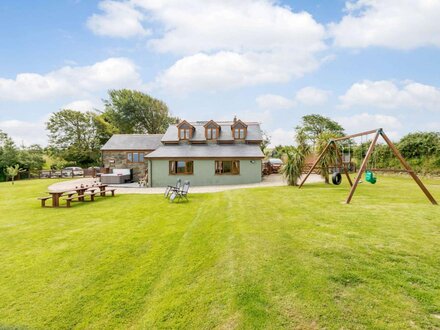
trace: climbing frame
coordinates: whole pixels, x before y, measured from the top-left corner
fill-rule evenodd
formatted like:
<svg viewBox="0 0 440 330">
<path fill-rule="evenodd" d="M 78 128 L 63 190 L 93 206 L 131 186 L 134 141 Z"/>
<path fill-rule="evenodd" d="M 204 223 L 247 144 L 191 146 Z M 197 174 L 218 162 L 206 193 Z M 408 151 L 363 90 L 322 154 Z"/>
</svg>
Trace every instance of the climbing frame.
<svg viewBox="0 0 440 330">
<path fill-rule="evenodd" d="M 330 148 L 335 148 L 338 158 L 351 187 L 349 194 L 346 200 L 346 204 L 350 203 L 362 176 L 366 169 L 367 163 L 373 152 L 378 140 L 379 136 L 381 136 L 391 149 L 396 157 L 397 157 L 405 169 L 401 171 L 409 174 L 415 181 L 432 204 L 437 206 L 437 202 L 428 190 L 424 185 L 411 167 L 406 161 L 385 133 L 381 127 L 379 129 L 368 131 L 342 137 L 331 139 L 314 163 L 298 187 L 301 188 L 305 182 L 317 165 L 325 153 L 329 151 Z M 354 181 L 352 181 L 345 165 L 343 164 L 341 155 L 336 142 L 371 134 L 375 134 L 364 158 Z"/>
</svg>

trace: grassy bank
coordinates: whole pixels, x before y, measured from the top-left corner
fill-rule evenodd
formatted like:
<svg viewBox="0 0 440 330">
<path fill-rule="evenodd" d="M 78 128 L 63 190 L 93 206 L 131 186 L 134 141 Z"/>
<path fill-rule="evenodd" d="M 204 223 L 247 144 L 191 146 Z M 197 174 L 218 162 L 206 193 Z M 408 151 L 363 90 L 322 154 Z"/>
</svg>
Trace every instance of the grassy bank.
<svg viewBox="0 0 440 330">
<path fill-rule="evenodd" d="M 191 195 L 190 203 L 170 204 L 161 196 L 147 195 L 120 195 L 113 198 L 100 198 L 94 203 L 76 204 L 70 209 L 42 209 L 35 198 L 42 195 L 53 181 L 39 180 L 0 184 L 0 327 L 43 329 L 98 328 L 223 328 L 227 329 L 256 328 L 327 328 L 331 329 L 350 328 L 440 328 L 440 208 L 430 205 L 413 181 L 406 178 L 380 177 L 377 185 L 361 184 L 350 206 L 343 204 L 347 194 L 347 186 L 306 185 L 302 190 L 290 187 L 261 188 L 210 194 Z M 427 180 L 428 187 L 440 202 L 440 180 Z"/>
</svg>

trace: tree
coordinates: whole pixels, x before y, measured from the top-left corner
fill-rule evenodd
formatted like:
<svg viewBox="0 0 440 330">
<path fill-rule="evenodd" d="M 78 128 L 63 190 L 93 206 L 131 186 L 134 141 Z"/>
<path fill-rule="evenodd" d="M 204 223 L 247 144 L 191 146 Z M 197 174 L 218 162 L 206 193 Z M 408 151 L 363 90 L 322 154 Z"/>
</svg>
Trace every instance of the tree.
<svg viewBox="0 0 440 330">
<path fill-rule="evenodd" d="M 295 140 L 296 140 L 298 150 L 306 157 L 311 153 L 311 147 L 308 142 L 308 137 L 304 129 L 297 129 L 296 132 Z"/>
<path fill-rule="evenodd" d="M 21 169 L 19 164 L 14 165 L 16 166 L 10 166 L 6 167 L 5 174 L 6 172 L 7 177 L 11 178 L 12 184 L 14 184 L 14 180 L 15 178 L 19 173 L 25 171 Z"/>
<path fill-rule="evenodd" d="M 90 112 L 85 113 L 68 109 L 64 109 L 51 115 L 50 119 L 46 124 L 49 133 L 49 147 L 55 156 L 59 156 L 68 161 L 81 166 L 90 166 L 98 163 L 100 156 L 100 152 L 101 142 L 95 118 L 97 114 Z"/>
<path fill-rule="evenodd" d="M 419 158 L 433 156 L 440 156 L 440 132 L 417 132 L 408 134 L 402 138 L 398 144 L 398 148 L 404 157 L 409 158 Z"/>
<path fill-rule="evenodd" d="M 328 148 L 325 154 L 321 158 L 318 164 L 320 168 L 319 172 L 324 179 L 326 184 L 329 184 L 329 167 L 337 163 L 337 156 L 336 152 L 334 148 Z M 330 140 L 336 137 L 334 133 L 330 132 L 324 131 L 317 136 L 315 148 L 316 154 L 320 155 L 328 144 Z"/>
<path fill-rule="evenodd" d="M 270 143 L 270 137 L 267 132 L 263 132 L 262 135 L 262 141 L 260 145 L 261 151 L 264 153 L 266 153 L 266 149 Z"/>
<path fill-rule="evenodd" d="M 288 185 L 295 186 L 297 185 L 298 180 L 302 174 L 302 170 L 304 165 L 305 156 L 300 151 L 297 147 L 292 147 L 286 154 L 286 160 L 285 164 L 281 167 L 281 172 L 287 181 Z"/>
<path fill-rule="evenodd" d="M 121 90 L 109 90 L 109 100 L 104 100 L 105 110 L 102 116 L 105 122 L 112 126 L 112 130 L 125 134 L 136 133 L 145 134 L 143 133 L 156 134 L 164 133 L 169 125 L 177 122 L 177 118 L 171 117 L 168 108 L 165 103 L 146 94 L 138 91 L 123 89 Z"/>
<path fill-rule="evenodd" d="M 18 155 L 19 162 L 23 168 L 30 171 L 30 172 L 37 171 L 42 169 L 45 163 L 44 156 L 44 151 L 42 147 L 36 144 L 27 147 L 23 146 L 19 151 L 19 157 Z"/>
<path fill-rule="evenodd" d="M 13 140 L 5 133 L 1 131 L 0 132 L 0 169 L 3 169 L 7 167 L 17 163 L 18 161 L 18 157 L 19 151 Z"/>
<path fill-rule="evenodd" d="M 275 146 L 275 147 L 271 152 L 270 156 L 273 158 L 281 158 L 294 148 L 293 146 L 289 146 L 277 145 L 279 146 Z"/>
<path fill-rule="evenodd" d="M 295 128 L 298 132 L 300 129 L 307 138 L 307 139 L 311 141 L 314 146 L 319 136 L 319 135 L 325 132 L 330 132 L 334 134 L 334 136 L 344 136 L 344 130 L 342 126 L 338 123 L 329 118 L 323 116 L 318 114 L 313 114 L 311 115 L 306 115 L 302 117 L 302 123 Z"/>
<path fill-rule="evenodd" d="M 300 177 L 301 177 L 305 163 L 306 157 L 310 154 L 311 150 L 310 146 L 307 142 L 307 136 L 303 130 L 297 130 L 295 138 L 297 147 L 290 146 L 288 147 L 284 147 L 286 161 L 281 170 L 281 172 L 287 180 L 288 185 L 296 186 Z"/>
<path fill-rule="evenodd" d="M 5 133 L 0 130 L 0 181 L 5 181 L 5 171 L 7 167 L 17 163 L 18 161 L 18 149 L 13 140 Z"/>
</svg>

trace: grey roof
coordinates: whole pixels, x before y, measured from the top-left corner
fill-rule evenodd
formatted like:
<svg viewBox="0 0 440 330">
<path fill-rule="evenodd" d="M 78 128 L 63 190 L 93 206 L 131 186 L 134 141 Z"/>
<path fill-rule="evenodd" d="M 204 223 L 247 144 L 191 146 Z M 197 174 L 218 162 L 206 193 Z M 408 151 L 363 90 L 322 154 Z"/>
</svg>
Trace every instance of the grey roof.
<svg viewBox="0 0 440 330">
<path fill-rule="evenodd" d="M 217 158 L 239 158 L 237 159 L 246 158 L 264 158 L 264 155 L 261 150 L 259 145 L 255 144 L 246 144 L 243 143 L 239 144 L 190 144 L 168 145 L 163 145 L 154 151 L 144 157 L 149 159 L 160 158 L 210 158 L 208 159 Z"/>
<path fill-rule="evenodd" d="M 100 150 L 156 150 L 161 144 L 161 140 L 164 134 L 114 134 L 106 143 Z"/>
<path fill-rule="evenodd" d="M 248 126 L 246 140 L 249 141 L 262 141 L 262 133 L 260 128 L 260 124 L 256 122 L 243 122 Z M 233 121 L 217 121 L 215 122 L 221 126 L 220 132 L 219 141 L 230 141 L 234 140 L 232 134 L 231 126 L 233 123 Z M 198 121 L 196 122 L 188 122 L 195 127 L 191 141 L 206 141 L 204 125 L 209 121 Z M 170 125 L 162 139 L 162 142 L 179 142 L 178 134 L 178 130 L 176 125 Z"/>
</svg>

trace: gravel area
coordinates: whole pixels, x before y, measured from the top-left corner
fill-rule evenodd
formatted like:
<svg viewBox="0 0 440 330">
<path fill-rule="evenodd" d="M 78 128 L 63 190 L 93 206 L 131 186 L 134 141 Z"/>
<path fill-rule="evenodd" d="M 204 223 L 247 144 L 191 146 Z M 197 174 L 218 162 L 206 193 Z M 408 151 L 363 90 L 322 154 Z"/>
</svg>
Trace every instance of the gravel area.
<svg viewBox="0 0 440 330">
<path fill-rule="evenodd" d="M 262 182 L 253 184 L 229 185 L 203 186 L 190 187 L 190 193 L 211 193 L 237 189 L 242 189 L 264 187 L 284 186 L 286 183 L 281 175 L 277 174 L 272 174 L 263 178 Z M 139 187 L 137 183 L 129 183 L 131 184 L 109 185 L 117 189 L 117 194 L 162 194 L 164 191 L 164 187 L 150 188 Z M 79 179 L 74 179 L 57 183 L 52 185 L 47 188 L 51 191 L 64 190 L 70 190 L 82 184 L 90 186 L 95 183 L 98 183 L 97 179 L 89 178 L 83 178 Z M 323 179 L 319 175 L 311 174 L 307 181 L 308 183 L 315 182 L 323 182 Z"/>
</svg>

